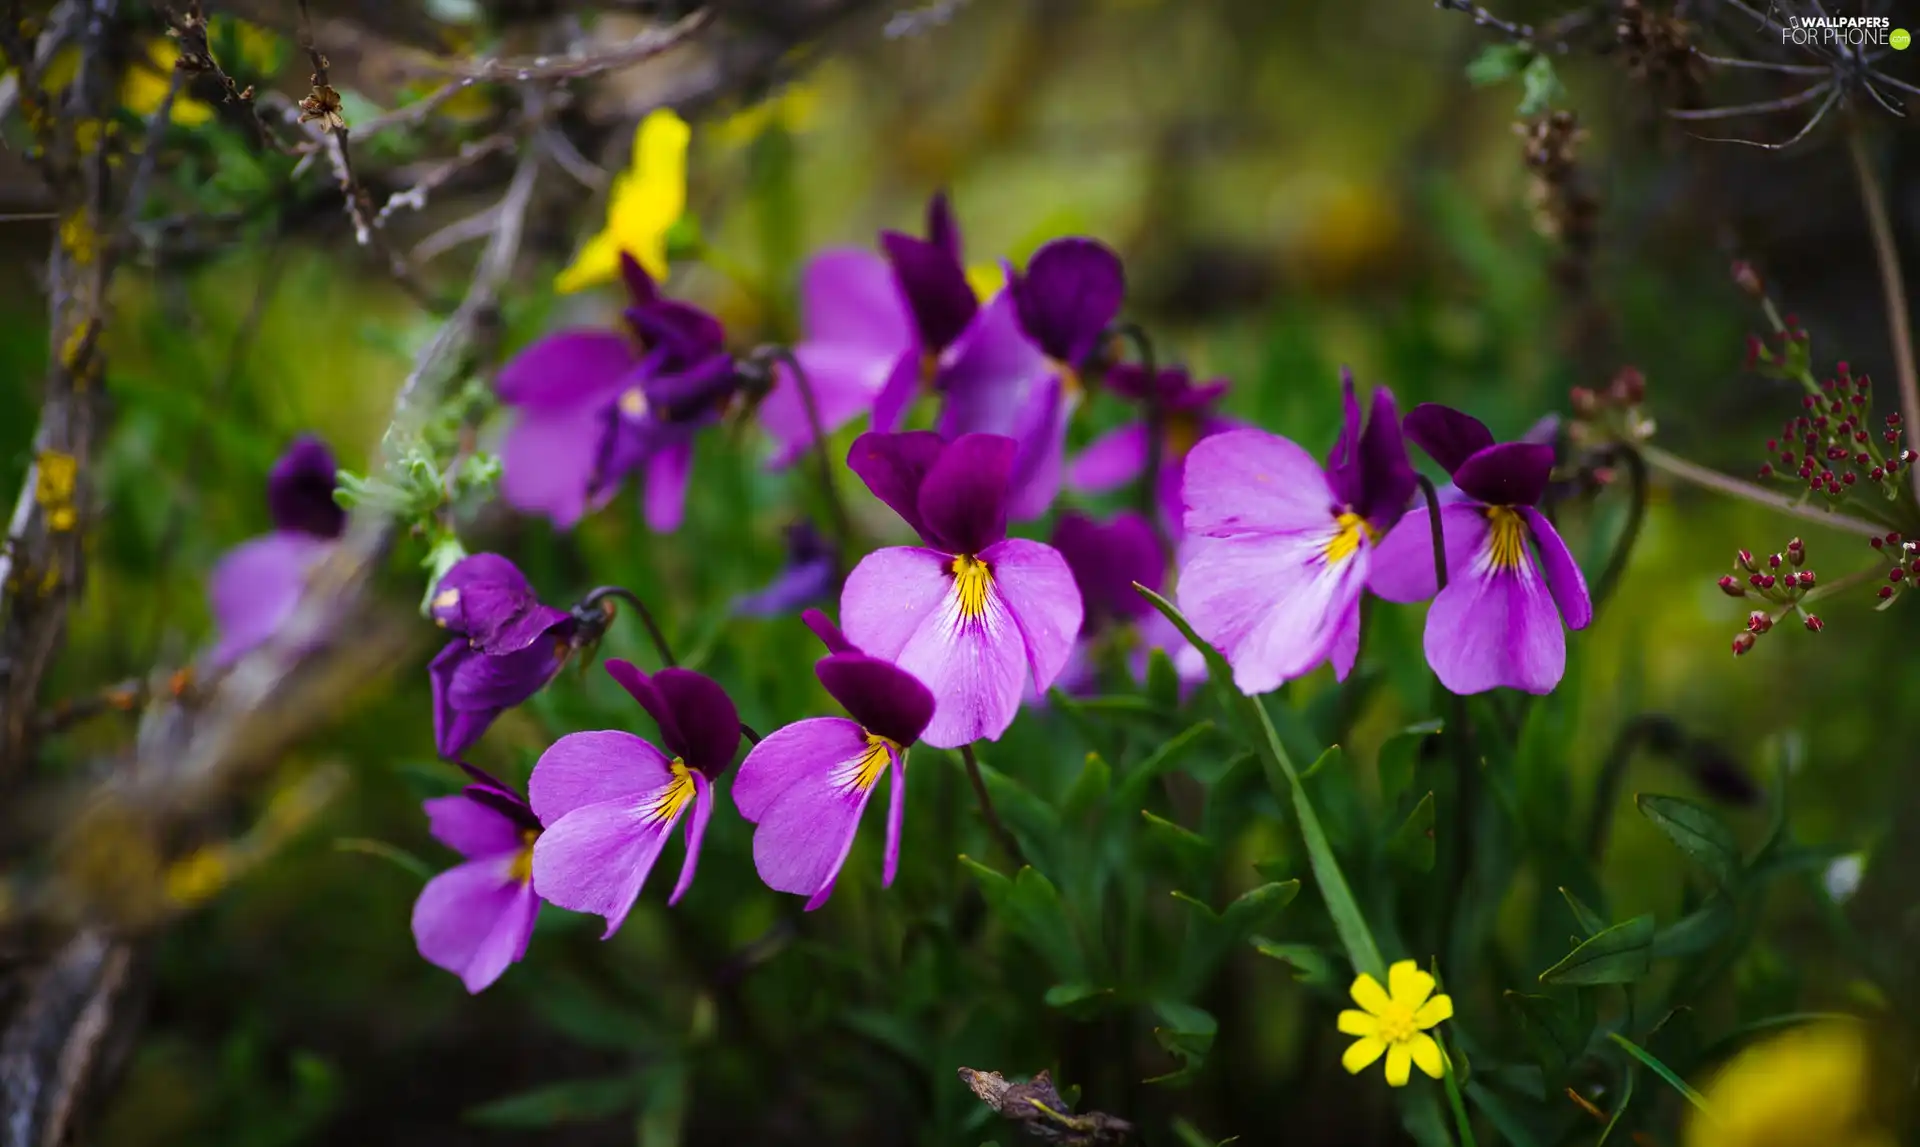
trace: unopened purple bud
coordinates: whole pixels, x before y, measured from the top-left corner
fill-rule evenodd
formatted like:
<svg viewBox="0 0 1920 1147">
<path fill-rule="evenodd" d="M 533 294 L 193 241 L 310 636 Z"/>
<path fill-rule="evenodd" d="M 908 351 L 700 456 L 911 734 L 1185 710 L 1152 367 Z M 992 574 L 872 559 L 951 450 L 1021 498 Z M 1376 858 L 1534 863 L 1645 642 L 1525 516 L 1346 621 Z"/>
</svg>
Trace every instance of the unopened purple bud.
<svg viewBox="0 0 1920 1147">
<path fill-rule="evenodd" d="M 1756 638 L 1752 633 L 1741 633 L 1734 638 L 1732 644 L 1732 651 L 1735 656 L 1741 656 L 1749 652 L 1755 646 Z"/>
<path fill-rule="evenodd" d="M 1891 599 L 1895 592 L 1893 586 L 1881 586 L 1878 591 L 1878 597 L 1883 600 Z"/>
<path fill-rule="evenodd" d="M 1753 556 L 1750 551 L 1742 549 L 1737 551 L 1735 564 L 1751 573 L 1757 573 L 1758 569 L 1754 562 Z"/>
<path fill-rule="evenodd" d="M 1729 597 L 1740 598 L 1746 596 L 1746 590 L 1730 575 L 1721 577 L 1718 583 L 1720 589 Z"/>
<path fill-rule="evenodd" d="M 1808 614 L 1805 619 L 1805 628 L 1812 632 L 1819 632 L 1824 628 L 1824 624 L 1817 615 Z"/>
<path fill-rule="evenodd" d="M 1760 611 L 1754 611 L 1749 615 L 1748 626 L 1749 632 L 1755 634 L 1764 634 L 1772 628 L 1773 623 L 1771 618 L 1767 613 Z"/>
</svg>

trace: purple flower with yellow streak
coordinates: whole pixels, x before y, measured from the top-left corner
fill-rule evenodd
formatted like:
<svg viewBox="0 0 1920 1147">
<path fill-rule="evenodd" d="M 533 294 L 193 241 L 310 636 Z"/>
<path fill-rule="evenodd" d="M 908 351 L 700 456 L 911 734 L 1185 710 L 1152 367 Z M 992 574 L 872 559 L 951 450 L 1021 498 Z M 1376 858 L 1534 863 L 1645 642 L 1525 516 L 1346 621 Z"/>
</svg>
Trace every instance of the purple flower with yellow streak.
<svg viewBox="0 0 1920 1147">
<path fill-rule="evenodd" d="M 950 438 L 969 433 L 1005 434 L 1018 442 L 1008 511 L 1016 521 L 1044 516 L 1061 487 L 1067 426 L 1085 391 L 1081 373 L 1093 360 L 1125 297 L 1125 278 L 1120 258 L 1107 246 L 1087 238 L 1066 238 L 1047 243 L 1035 253 L 1024 272 L 1009 271 L 1008 286 L 983 308 L 949 375 L 939 429 Z"/>
<path fill-rule="evenodd" d="M 571 527 L 587 511 L 605 504 L 629 474 L 643 474 L 645 518 L 650 529 L 664 533 L 677 529 L 682 517 L 697 431 L 717 420 L 740 385 L 735 363 L 724 347 L 724 331 L 717 319 L 691 305 L 662 298 L 650 277 L 629 256 L 621 256 L 629 302 L 622 331 L 577 328 L 559 331 L 530 345 L 502 368 L 495 384 L 500 400 L 516 412 L 502 445 L 502 494 L 517 510 L 545 515 L 562 528 Z"/>
<path fill-rule="evenodd" d="M 921 431 L 897 434 L 867 433 L 854 442 L 847 462 L 875 494 L 915 529 L 926 545 L 882 549 L 867 555 L 852 572 L 841 593 L 841 620 L 848 638 L 865 653 L 891 661 L 928 686 L 937 706 L 922 738 L 934 747 L 949 748 L 999 736 L 1017 715 L 1026 675 L 1044 692 L 1064 667 L 1082 620 L 1082 601 L 1070 571 L 1058 552 L 1043 543 L 1006 537 L 1007 508 L 1016 444 L 1005 436 L 969 434 L 949 443 L 933 432 Z"/>
<path fill-rule="evenodd" d="M 1555 528 L 1537 508 L 1554 466 L 1554 446 L 1543 442 L 1496 443 L 1490 431 L 1476 419 L 1443 405 L 1421 404 L 1406 415 L 1405 433 L 1451 474 L 1457 493 L 1440 497 L 1448 585 L 1438 593 L 1427 514 L 1410 512 L 1379 546 L 1374 591 L 1387 600 L 1406 602 L 1433 597 L 1423 638 L 1427 660 L 1444 687 L 1459 695 L 1505 686 L 1540 694 L 1551 692 L 1565 673 L 1565 626 L 1578 630 L 1590 623 L 1593 613 L 1584 577 Z"/>
<path fill-rule="evenodd" d="M 1190 535 L 1179 582 L 1178 604 L 1200 637 L 1217 647 L 1234 668 L 1235 684 L 1246 694 L 1265 693 L 1330 659 L 1343 680 L 1358 656 L 1361 595 L 1387 563 L 1373 552 L 1380 537 L 1400 519 L 1417 481 L 1406 453 L 1391 392 L 1375 389 L 1370 417 L 1364 419 L 1350 377 L 1344 380 L 1344 427 L 1325 468 L 1296 443 L 1261 430 L 1235 430 L 1205 439 L 1188 456 L 1184 478 L 1185 524 Z"/>
<path fill-rule="evenodd" d="M 743 817 L 756 825 L 753 846 L 756 869 L 773 889 L 809 897 L 805 909 L 811 911 L 826 903 L 849 854 L 867 804 L 883 775 L 891 778 L 882 884 L 889 887 L 896 874 L 904 812 L 905 768 L 909 750 L 932 719 L 936 702 L 926 686 L 900 667 L 861 652 L 818 610 L 808 610 L 802 616 L 830 651 L 814 666 L 817 679 L 851 716 L 811 718 L 777 729 L 749 751 L 732 786 L 732 796 Z"/>
<path fill-rule="evenodd" d="M 508 966 L 524 957 L 540 905 L 532 887 L 532 849 L 541 827 L 525 801 L 495 778 L 463 764 L 476 780 L 460 793 L 423 802 L 433 838 L 464 856 L 464 862 L 430 879 L 413 905 L 412 928 L 420 954 L 425 960 L 460 977 L 470 993 L 477 993 L 495 982 Z"/>
<path fill-rule="evenodd" d="M 624 660 L 606 661 L 606 669 L 656 722 L 666 751 L 635 735 L 618 731 L 579 732 L 560 738 L 538 760 L 528 784 L 532 807 L 545 829 L 533 852 L 534 883 L 541 896 L 560 907 L 604 916 L 607 938 L 619 930 L 672 832 L 684 817 L 687 821 L 685 859 L 668 903 L 677 903 L 691 885 L 713 804 L 712 783 L 731 765 L 741 734 L 736 708 L 721 686 L 699 673 L 671 667 L 649 676 Z"/>
<path fill-rule="evenodd" d="M 942 389 L 959 348 L 955 347 L 981 308 L 963 270 L 960 235 L 944 193 L 928 203 L 926 239 L 886 230 L 879 236 L 884 256 L 855 248 L 818 254 L 804 271 L 801 292 L 804 339 L 792 349 L 812 388 L 822 431 L 830 433 L 871 409 L 875 429 L 894 430 L 921 389 Z M 811 420 L 792 372 L 782 365 L 761 408 L 765 426 L 781 445 L 774 462 L 784 466 L 800 456 L 813 441 Z"/>
<path fill-rule="evenodd" d="M 329 447 L 319 438 L 307 434 L 294 440 L 272 468 L 267 482 L 267 500 L 274 530 L 239 545 L 222 557 L 209 574 L 209 599 L 220 638 L 209 659 L 214 668 L 224 667 L 272 637 L 296 611 L 309 571 L 328 553 L 345 528 L 346 512 L 334 501 L 337 467 Z"/>
<path fill-rule="evenodd" d="M 456 758 L 485 732 L 499 714 L 533 696 L 557 673 L 571 654 L 578 621 L 565 610 L 542 604 L 522 573 L 506 557 L 482 552 L 456 562 L 438 582 L 428 604 L 434 622 L 456 635 L 429 664 L 436 745 L 441 757 Z"/>
<path fill-rule="evenodd" d="M 1106 388 L 1141 405 L 1142 416 L 1094 439 L 1071 463 L 1067 472 L 1067 487 L 1081 494 L 1105 493 L 1139 479 L 1148 466 L 1152 443 L 1147 413 L 1157 403 L 1161 430 L 1161 455 L 1156 494 L 1162 516 L 1176 537 L 1183 531 L 1182 479 L 1186 458 L 1198 441 L 1245 425 L 1214 412 L 1230 384 L 1221 378 L 1197 386 L 1184 366 L 1171 366 L 1158 370 L 1150 388 L 1145 368 L 1131 363 L 1110 367 L 1103 381 Z"/>
</svg>

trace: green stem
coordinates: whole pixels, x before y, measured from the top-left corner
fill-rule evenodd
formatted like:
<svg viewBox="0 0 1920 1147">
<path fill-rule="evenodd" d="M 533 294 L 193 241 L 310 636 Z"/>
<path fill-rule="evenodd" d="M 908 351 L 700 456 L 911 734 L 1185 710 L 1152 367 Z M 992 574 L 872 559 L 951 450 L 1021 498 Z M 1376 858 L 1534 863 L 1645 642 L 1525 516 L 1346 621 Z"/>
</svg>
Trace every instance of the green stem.
<svg viewBox="0 0 1920 1147">
<path fill-rule="evenodd" d="M 1871 235 L 1881 283 L 1894 356 L 1904 422 L 1909 436 L 1920 433 L 1920 370 L 1916 369 L 1910 315 L 1898 251 L 1885 201 L 1867 154 L 1862 131 L 1856 126 L 1848 132 L 1849 149 Z M 1915 499 L 1920 502 L 1920 464 L 1910 467 L 1910 483 Z"/>
<path fill-rule="evenodd" d="M 998 816 L 971 745 L 962 745 L 958 750 L 975 794 L 982 817 L 997 842 L 1017 868 L 1027 866 L 1027 862 L 1017 841 Z"/>
<path fill-rule="evenodd" d="M 1722 474 L 1650 445 L 1642 445 L 1637 449 L 1645 462 L 1669 475 L 1728 496 L 1753 502 L 1786 514 L 1839 530 L 1867 537 L 1879 535 L 1894 527 L 1890 521 L 1873 522 L 1836 511 L 1825 510 L 1793 500 L 1754 484 Z"/>
<path fill-rule="evenodd" d="M 845 561 L 854 542 L 851 519 L 840 497 L 834 474 L 834 468 L 829 437 L 825 431 L 815 392 L 808 374 L 788 346 L 774 346 L 763 350 L 764 356 L 786 365 L 794 376 L 814 442 L 820 486 L 827 501 L 835 535 L 837 560 Z"/>
<path fill-rule="evenodd" d="M 1625 462 L 1631 491 L 1628 517 L 1615 543 L 1606 566 L 1594 584 L 1592 603 L 1595 613 L 1611 597 L 1625 571 L 1644 521 L 1647 505 L 1647 469 L 1645 459 L 1634 449 L 1626 449 L 1620 453 Z"/>
<path fill-rule="evenodd" d="M 1443 1083 L 1459 1135 L 1461 1147 L 1477 1147 L 1477 1141 L 1472 1130 L 1471 1121 L 1466 1110 L 1450 1056 L 1447 1052 L 1445 1044 L 1437 1034 L 1433 1036 L 1440 1045 L 1443 1063 Z"/>
<path fill-rule="evenodd" d="M 1448 584 L 1448 576 L 1443 525 L 1437 490 L 1431 479 L 1423 474 L 1415 476 L 1426 496 L 1436 578 L 1437 590 L 1444 590 Z"/>
</svg>

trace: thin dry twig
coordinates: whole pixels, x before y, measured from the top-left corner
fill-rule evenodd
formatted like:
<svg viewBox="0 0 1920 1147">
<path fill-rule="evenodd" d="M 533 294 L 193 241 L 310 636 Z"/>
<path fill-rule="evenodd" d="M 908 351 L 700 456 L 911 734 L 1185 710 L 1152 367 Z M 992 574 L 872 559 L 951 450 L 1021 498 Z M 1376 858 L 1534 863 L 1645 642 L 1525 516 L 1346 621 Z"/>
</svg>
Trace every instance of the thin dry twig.
<svg viewBox="0 0 1920 1147">
<path fill-rule="evenodd" d="M 1884 198 L 1867 153 L 1860 129 L 1856 126 L 1849 132 L 1849 150 L 1868 222 L 1881 283 L 1900 394 L 1903 420 L 1908 428 L 1920 427 L 1920 373 L 1917 369 L 1911 330 L 1911 316 L 1896 242 Z M 1920 466 L 1913 466 L 1911 481 L 1916 498 L 1920 500 Z"/>
<path fill-rule="evenodd" d="M 671 25 L 642 32 L 621 45 L 600 52 L 563 55 L 542 55 L 475 60 L 428 57 L 414 61 L 421 71 L 461 77 L 468 80 L 507 83 L 524 83 L 580 79 L 638 64 L 678 46 L 709 25 L 714 15 L 710 9 L 700 8 Z"/>
</svg>

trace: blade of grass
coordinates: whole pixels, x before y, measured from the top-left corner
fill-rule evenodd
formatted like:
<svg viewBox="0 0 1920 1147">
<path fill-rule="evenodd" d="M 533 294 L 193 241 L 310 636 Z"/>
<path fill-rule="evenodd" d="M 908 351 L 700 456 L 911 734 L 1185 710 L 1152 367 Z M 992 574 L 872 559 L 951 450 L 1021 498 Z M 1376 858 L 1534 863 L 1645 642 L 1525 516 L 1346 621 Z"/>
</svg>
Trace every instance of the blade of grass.
<svg viewBox="0 0 1920 1147">
<path fill-rule="evenodd" d="M 1702 1095 L 1688 1084 L 1658 1058 L 1617 1032 L 1611 1032 L 1609 1038 L 1642 1064 L 1647 1067 L 1681 1094 L 1698 1110 L 1709 1119 L 1718 1119 Z"/>
</svg>

